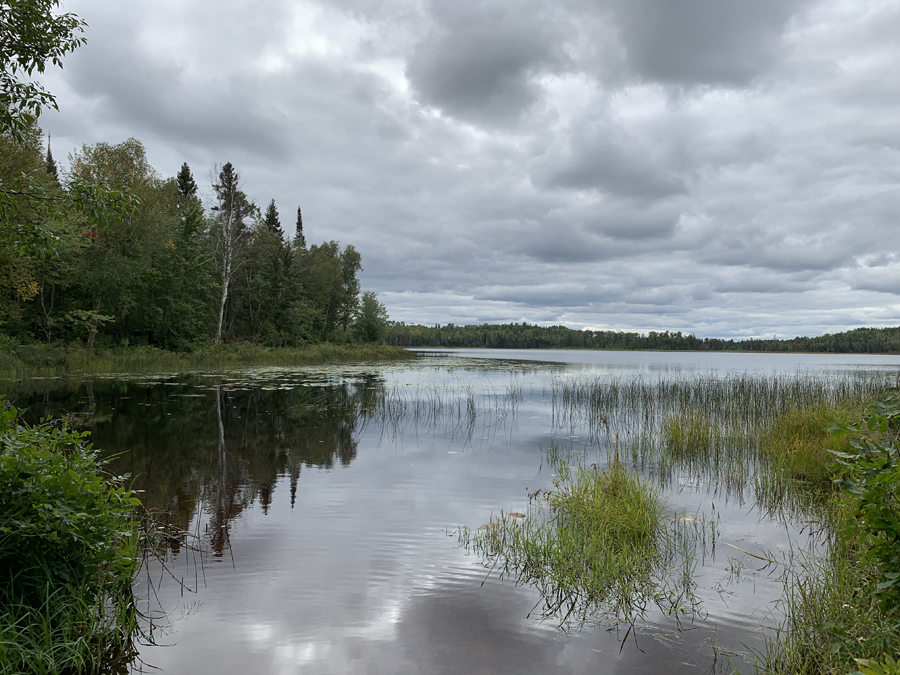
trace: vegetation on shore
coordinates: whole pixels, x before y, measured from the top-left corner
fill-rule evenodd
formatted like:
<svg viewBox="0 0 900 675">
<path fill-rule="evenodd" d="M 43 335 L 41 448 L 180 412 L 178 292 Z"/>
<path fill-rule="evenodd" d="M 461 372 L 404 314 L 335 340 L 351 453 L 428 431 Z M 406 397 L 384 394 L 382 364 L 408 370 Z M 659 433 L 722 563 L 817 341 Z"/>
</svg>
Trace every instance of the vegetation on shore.
<svg viewBox="0 0 900 675">
<path fill-rule="evenodd" d="M 726 340 L 712 338 L 699 338 L 694 335 L 667 331 L 644 334 L 631 332 L 576 330 L 561 326 L 546 327 L 528 324 L 438 325 L 432 327 L 394 322 L 385 331 L 385 339 L 388 344 L 411 347 L 542 349 L 651 350 L 682 351 L 728 351 L 810 353 L 863 353 L 900 354 L 900 328 L 862 328 L 851 331 L 814 337 L 799 337 L 784 340 L 770 339 Z"/>
<path fill-rule="evenodd" d="M 827 431 L 834 437 L 831 443 L 808 444 L 806 452 L 812 465 L 820 460 L 823 447 L 830 447 L 830 475 L 837 490 L 831 491 L 821 520 L 827 534 L 826 551 L 824 557 L 804 560 L 797 571 L 787 577 L 785 603 L 788 616 L 781 635 L 770 641 L 764 659 L 764 670 L 774 673 L 818 673 L 840 675 L 850 672 L 897 674 L 900 670 L 894 661 L 900 654 L 900 457 L 896 443 L 900 434 L 900 395 L 890 391 L 874 399 L 857 422 L 836 421 L 825 428 L 823 420 L 811 427 L 803 423 L 794 425 L 798 437 L 820 436 Z"/>
<path fill-rule="evenodd" d="M 139 561 L 140 537 L 135 514 L 140 501 L 123 486 L 123 478 L 107 477 L 97 453 L 86 440 L 86 433 L 71 430 L 59 421 L 29 425 L 22 421 L 20 411 L 4 401 L 0 407 L 0 606 L 0 674 L 29 673 L 92 673 L 117 660 L 129 657 L 137 624 L 131 582 Z"/>
<path fill-rule="evenodd" d="M 284 366 L 406 359 L 416 358 L 416 354 L 405 349 L 376 343 L 346 344 L 325 343 L 273 349 L 250 343 L 215 345 L 184 352 L 176 352 L 147 347 L 89 350 L 82 347 L 63 347 L 40 345 L 18 346 L 12 345 L 5 350 L 0 342 L 0 378 L 12 378 L 88 374 L 153 372 L 180 372 L 196 370 L 260 366 Z"/>
</svg>

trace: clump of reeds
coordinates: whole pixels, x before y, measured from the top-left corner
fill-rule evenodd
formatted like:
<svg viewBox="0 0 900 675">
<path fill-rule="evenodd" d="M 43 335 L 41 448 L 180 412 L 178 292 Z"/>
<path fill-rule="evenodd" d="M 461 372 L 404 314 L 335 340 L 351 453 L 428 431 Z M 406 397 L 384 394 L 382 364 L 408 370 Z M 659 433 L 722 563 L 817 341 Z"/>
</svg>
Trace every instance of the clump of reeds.
<svg viewBox="0 0 900 675">
<path fill-rule="evenodd" d="M 544 616 L 555 616 L 565 623 L 571 616 L 583 620 L 594 617 L 607 622 L 634 622 L 653 604 L 668 612 L 684 610 L 685 604 L 693 605 L 690 577 L 691 555 L 683 556 L 675 584 L 666 584 L 665 577 L 671 572 L 679 543 L 684 543 L 687 530 L 682 527 L 667 528 L 665 503 L 647 482 L 618 462 L 606 469 L 578 467 L 573 470 L 562 462 L 553 489 L 532 501 L 527 518 L 520 514 L 501 514 L 475 533 L 463 530 L 463 543 L 484 555 L 485 564 L 501 570 L 501 575 L 536 586 L 542 595 Z"/>
<path fill-rule="evenodd" d="M 850 447 L 849 437 L 837 438 L 829 434 L 828 427 L 835 423 L 847 424 L 859 418 L 863 411 L 862 402 L 850 402 L 830 403 L 824 402 L 814 406 L 788 409 L 776 416 L 766 430 L 760 444 L 761 456 L 786 478 L 802 481 L 812 486 L 832 488 L 834 457 L 828 450 L 848 451 Z"/>
</svg>

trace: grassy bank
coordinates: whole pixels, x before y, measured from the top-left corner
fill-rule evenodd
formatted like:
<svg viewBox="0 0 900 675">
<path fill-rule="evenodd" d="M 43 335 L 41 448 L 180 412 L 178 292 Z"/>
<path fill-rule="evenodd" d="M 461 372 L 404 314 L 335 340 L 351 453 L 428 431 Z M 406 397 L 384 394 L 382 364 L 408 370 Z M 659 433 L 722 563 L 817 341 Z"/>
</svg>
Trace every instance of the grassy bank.
<svg viewBox="0 0 900 675">
<path fill-rule="evenodd" d="M 90 351 L 79 347 L 63 347 L 40 345 L 12 346 L 0 352 L 0 378 L 20 378 L 62 375 L 180 371 L 257 366 L 284 366 L 408 359 L 416 358 L 415 354 L 403 348 L 377 344 L 337 345 L 328 343 L 291 348 L 268 349 L 251 343 L 207 346 L 188 352 L 172 352 L 146 347 L 140 347 Z"/>
<path fill-rule="evenodd" d="M 773 427 L 771 443 L 775 460 L 811 488 L 820 488 L 826 495 L 819 519 L 827 538 L 824 557 L 799 561 L 797 568 L 787 577 L 784 603 L 788 617 L 778 638 L 769 641 L 761 669 L 773 673 L 816 673 L 835 675 L 857 672 L 897 675 L 900 670 L 892 661 L 900 654 L 900 459 L 896 443 L 900 434 L 900 395 L 887 393 L 875 398 L 866 408 L 811 409 L 787 412 Z"/>
</svg>

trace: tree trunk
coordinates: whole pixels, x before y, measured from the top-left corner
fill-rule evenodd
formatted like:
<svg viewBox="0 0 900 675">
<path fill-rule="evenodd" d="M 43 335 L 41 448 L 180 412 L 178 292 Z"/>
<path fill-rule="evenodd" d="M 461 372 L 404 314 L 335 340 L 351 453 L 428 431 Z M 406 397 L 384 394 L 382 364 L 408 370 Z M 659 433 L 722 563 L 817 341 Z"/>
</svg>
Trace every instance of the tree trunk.
<svg viewBox="0 0 900 675">
<path fill-rule="evenodd" d="M 88 350 L 92 350 L 97 333 L 97 318 L 92 319 L 91 328 L 86 345 Z M 94 307 L 94 312 L 99 313 L 102 300 L 102 292 L 99 292 L 95 298 Z"/>
</svg>

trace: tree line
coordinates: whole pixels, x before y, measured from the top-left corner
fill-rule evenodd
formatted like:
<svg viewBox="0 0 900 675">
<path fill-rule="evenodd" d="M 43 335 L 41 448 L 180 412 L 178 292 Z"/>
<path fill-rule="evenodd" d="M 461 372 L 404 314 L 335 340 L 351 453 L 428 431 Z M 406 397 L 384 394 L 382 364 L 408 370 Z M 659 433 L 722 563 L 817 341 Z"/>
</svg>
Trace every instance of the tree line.
<svg viewBox="0 0 900 675">
<path fill-rule="evenodd" d="M 248 195 L 239 172 L 230 162 L 214 168 L 212 184 L 213 203 L 205 206 L 198 197 L 198 185 L 186 162 L 175 176 L 164 177 L 150 165 L 143 144 L 134 138 L 115 144 L 86 145 L 71 154 L 66 171 L 59 168 L 48 143 L 45 148 L 40 130 L 34 122 L 0 135 L 0 338 L 10 345 L 37 342 L 112 346 L 145 345 L 182 351 L 207 342 L 251 342 L 274 347 L 324 342 L 380 341 L 389 319 L 385 309 L 372 292 L 362 293 L 358 276 L 362 268 L 361 256 L 353 246 L 331 241 L 307 246 L 300 207 L 296 212 L 296 235 L 287 239 L 274 199 L 263 210 Z"/>
<path fill-rule="evenodd" d="M 692 334 L 665 331 L 648 333 L 582 330 L 575 330 L 562 326 L 545 327 L 526 323 L 469 325 L 461 326 L 452 324 L 427 326 L 394 322 L 386 329 L 385 340 L 388 344 L 409 347 L 448 347 L 534 349 L 663 350 L 680 351 L 740 351 L 818 353 L 900 353 L 900 328 L 864 328 L 816 337 L 799 337 L 784 340 L 768 339 L 725 340 L 713 338 L 699 338 Z"/>
</svg>

